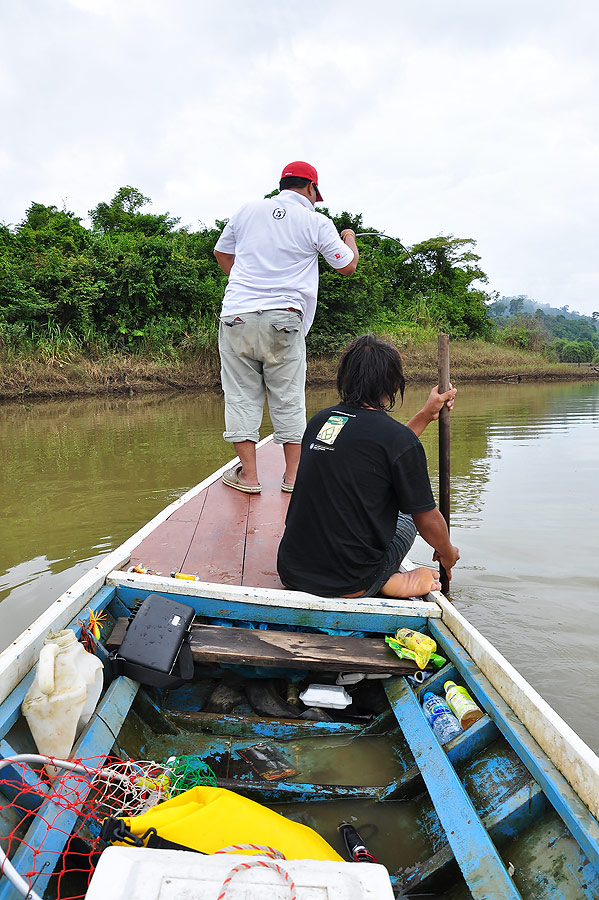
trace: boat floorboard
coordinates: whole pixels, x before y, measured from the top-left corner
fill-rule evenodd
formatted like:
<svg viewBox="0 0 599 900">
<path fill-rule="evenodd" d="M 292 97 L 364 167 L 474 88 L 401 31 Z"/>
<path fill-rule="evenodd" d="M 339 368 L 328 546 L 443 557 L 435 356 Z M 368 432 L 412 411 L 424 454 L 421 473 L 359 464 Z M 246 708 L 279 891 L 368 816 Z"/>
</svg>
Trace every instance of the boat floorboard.
<svg viewBox="0 0 599 900">
<path fill-rule="evenodd" d="M 276 568 L 276 553 L 283 531 L 290 494 L 281 491 L 284 460 L 281 448 L 272 441 L 260 447 L 260 472 L 262 494 L 249 495 L 225 486 L 220 478 L 210 484 L 161 524 L 133 550 L 127 566 L 140 565 L 164 575 L 176 571 L 197 575 L 201 581 L 223 584 L 283 589 Z"/>
</svg>

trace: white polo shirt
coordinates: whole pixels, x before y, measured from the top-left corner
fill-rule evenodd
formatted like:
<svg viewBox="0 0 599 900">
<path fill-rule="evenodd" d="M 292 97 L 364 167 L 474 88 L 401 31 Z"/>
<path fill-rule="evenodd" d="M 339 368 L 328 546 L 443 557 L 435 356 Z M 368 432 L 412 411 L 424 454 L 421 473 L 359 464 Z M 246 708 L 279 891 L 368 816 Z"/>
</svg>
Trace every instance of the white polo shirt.
<svg viewBox="0 0 599 900">
<path fill-rule="evenodd" d="M 320 252 L 333 268 L 340 269 L 352 262 L 354 253 L 341 239 L 332 220 L 315 210 L 308 198 L 294 191 L 284 190 L 274 197 L 246 204 L 229 220 L 215 246 L 217 251 L 236 255 L 226 288 L 221 315 L 226 316 L 268 309 L 299 308 L 303 312 L 304 333 L 308 332 L 315 315 L 318 286 L 318 256 Z"/>
</svg>

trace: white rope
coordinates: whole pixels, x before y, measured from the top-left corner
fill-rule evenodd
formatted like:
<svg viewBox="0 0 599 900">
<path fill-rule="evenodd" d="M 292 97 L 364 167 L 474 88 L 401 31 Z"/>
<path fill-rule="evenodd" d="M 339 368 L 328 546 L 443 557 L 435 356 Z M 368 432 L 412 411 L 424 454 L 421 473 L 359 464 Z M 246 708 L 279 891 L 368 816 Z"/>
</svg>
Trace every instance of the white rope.
<svg viewBox="0 0 599 900">
<path fill-rule="evenodd" d="M 265 860 L 261 859 L 255 859 L 251 861 L 241 863 L 231 869 L 222 884 L 217 900 L 224 900 L 232 878 L 241 871 L 259 867 L 271 869 L 279 874 L 288 887 L 290 892 L 290 900 L 297 900 L 295 885 L 289 873 L 270 858 Z M 230 847 L 224 848 L 216 853 L 222 853 L 237 849 L 257 849 L 260 845 L 235 845 Z M 270 857 L 271 853 L 277 854 L 277 858 L 285 859 L 284 855 L 278 851 L 266 846 L 264 849 Z"/>
</svg>

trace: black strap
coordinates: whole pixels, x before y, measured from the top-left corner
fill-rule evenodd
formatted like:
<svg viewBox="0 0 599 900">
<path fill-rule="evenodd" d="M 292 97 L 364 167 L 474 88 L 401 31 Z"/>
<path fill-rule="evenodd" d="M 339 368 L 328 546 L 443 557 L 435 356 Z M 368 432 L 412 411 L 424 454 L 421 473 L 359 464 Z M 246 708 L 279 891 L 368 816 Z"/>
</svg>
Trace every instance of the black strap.
<svg viewBox="0 0 599 900">
<path fill-rule="evenodd" d="M 119 842 L 132 846 L 141 847 L 145 846 L 154 849 L 166 849 L 185 850 L 200 853 L 204 853 L 191 847 L 167 840 L 159 836 L 155 828 L 151 827 L 142 835 L 136 835 L 126 828 L 124 820 L 120 818 L 108 817 L 102 823 L 100 834 L 100 839 L 107 843 L 114 843 Z"/>
<path fill-rule="evenodd" d="M 153 828 L 151 833 L 148 837 L 145 846 L 154 849 L 167 849 L 191 851 L 205 855 L 203 852 L 191 847 L 167 840 L 159 836 Z"/>
<path fill-rule="evenodd" d="M 118 655 L 118 650 L 111 654 L 110 659 L 113 676 L 124 675 L 144 685 L 166 689 L 174 689 L 193 679 L 194 671 L 194 664 L 190 641 L 190 635 L 188 635 L 181 646 L 176 662 L 178 669 L 178 675 L 160 672 L 139 664 L 130 662 Z"/>
</svg>

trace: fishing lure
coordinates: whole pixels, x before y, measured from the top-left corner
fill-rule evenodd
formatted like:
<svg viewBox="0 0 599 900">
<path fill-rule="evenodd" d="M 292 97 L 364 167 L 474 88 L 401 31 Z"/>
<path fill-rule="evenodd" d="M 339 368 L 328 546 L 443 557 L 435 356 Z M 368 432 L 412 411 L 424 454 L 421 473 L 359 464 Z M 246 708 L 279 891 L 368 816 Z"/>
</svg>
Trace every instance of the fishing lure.
<svg viewBox="0 0 599 900">
<path fill-rule="evenodd" d="M 99 640 L 101 636 L 101 630 L 106 620 L 106 613 L 102 611 L 95 613 L 89 608 L 89 623 L 88 628 L 96 639 Z"/>
</svg>

